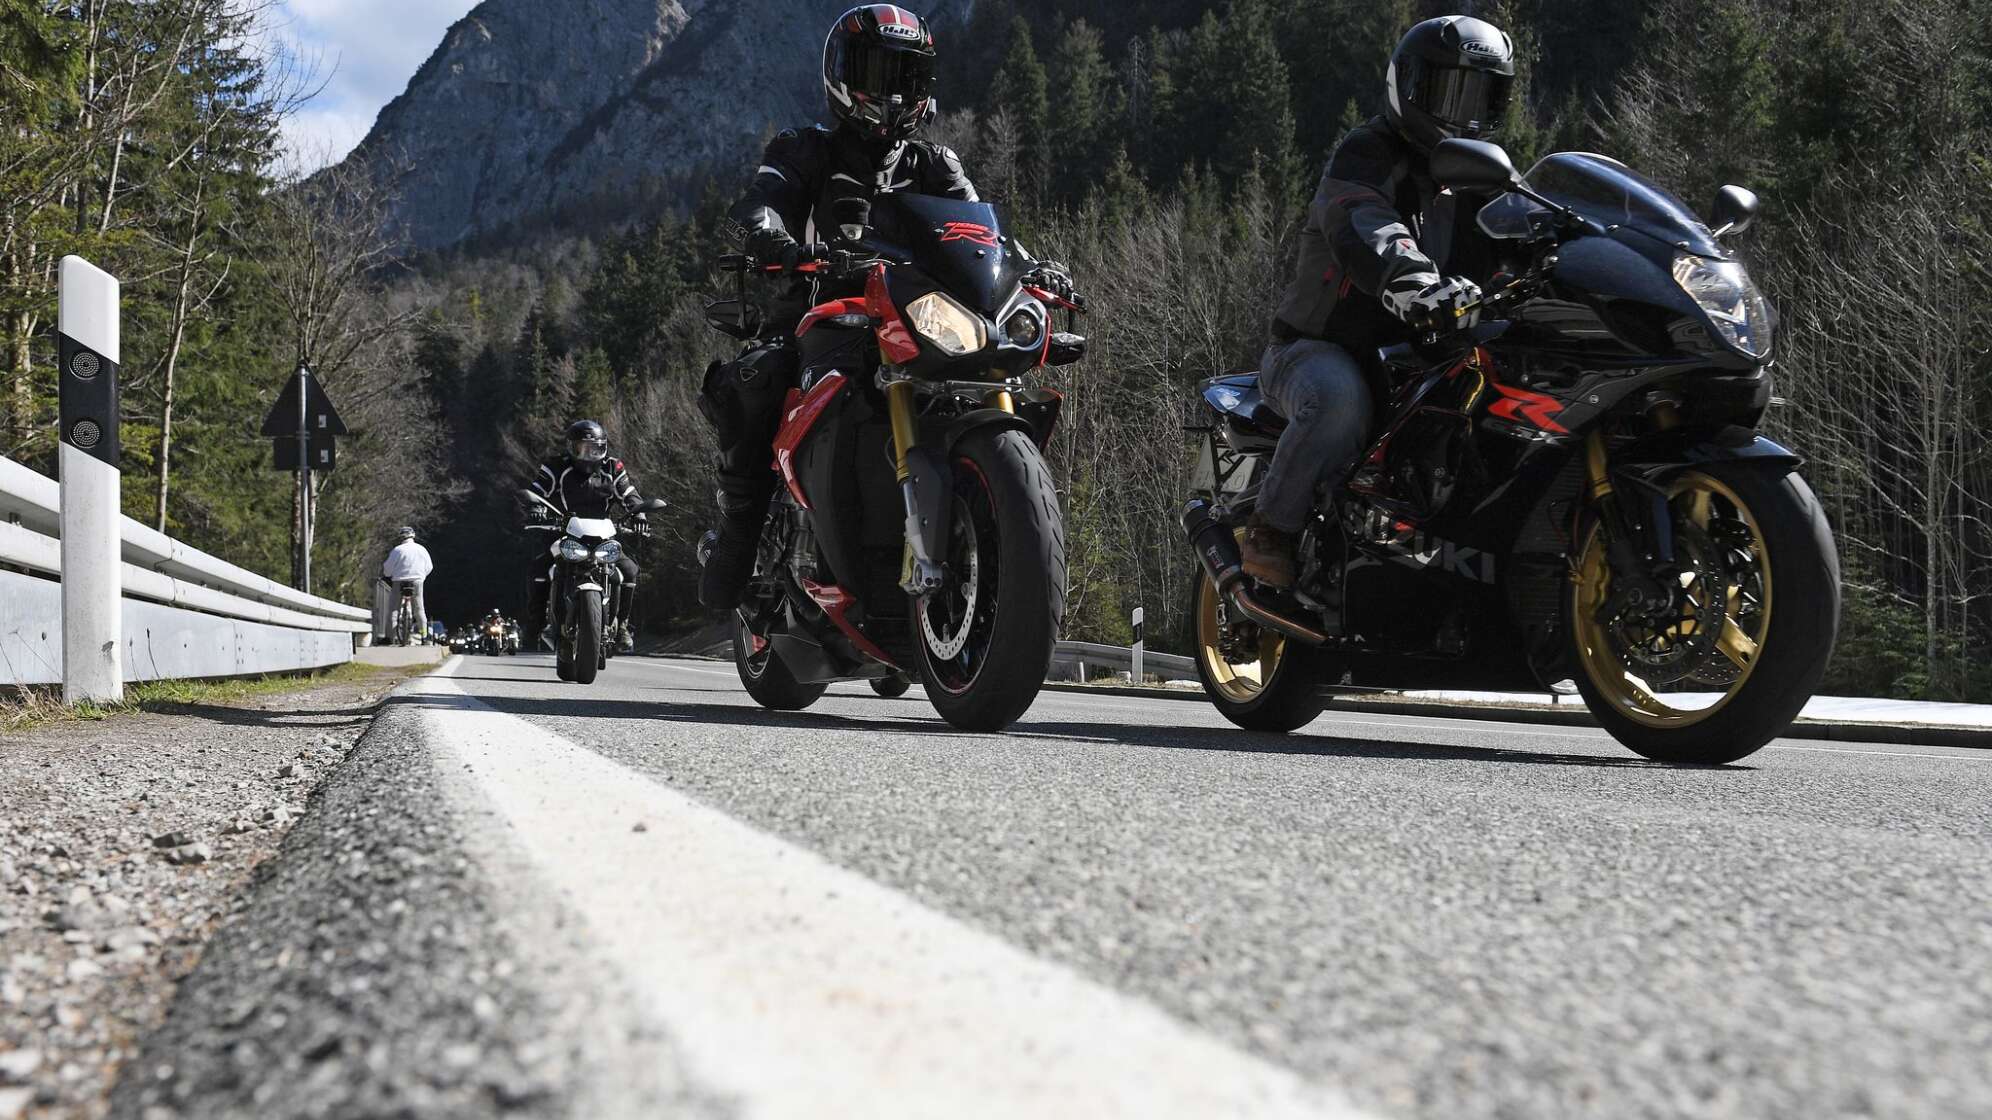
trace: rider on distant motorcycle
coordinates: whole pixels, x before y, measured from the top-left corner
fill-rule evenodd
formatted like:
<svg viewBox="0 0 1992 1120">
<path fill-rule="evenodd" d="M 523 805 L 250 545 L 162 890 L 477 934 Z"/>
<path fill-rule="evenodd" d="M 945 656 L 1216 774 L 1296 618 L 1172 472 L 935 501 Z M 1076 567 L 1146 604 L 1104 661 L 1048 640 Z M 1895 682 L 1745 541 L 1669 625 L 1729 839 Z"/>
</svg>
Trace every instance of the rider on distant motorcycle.
<svg viewBox="0 0 1992 1120">
<path fill-rule="evenodd" d="M 1241 545 L 1244 573 L 1272 587 L 1286 588 L 1295 582 L 1294 548 L 1322 486 L 1339 484 L 1361 451 L 1372 413 L 1372 396 L 1354 354 L 1406 339 L 1415 328 L 1472 326 L 1482 290 L 1459 272 L 1485 273 L 1484 267 L 1462 263 L 1479 245 L 1470 204 L 1439 191 L 1428 170 L 1432 149 L 1447 138 L 1489 139 L 1498 133 L 1516 75 L 1513 48 L 1508 35 L 1482 20 L 1451 15 L 1417 24 L 1400 41 L 1389 64 L 1386 113 L 1350 131 L 1331 154 L 1303 229 L 1296 272 L 1277 309 L 1261 366 L 1260 388 L 1290 422 L 1280 439 Z"/>
<path fill-rule="evenodd" d="M 551 503 L 563 517 L 607 518 L 613 503 L 634 514 L 633 525 L 641 536 L 650 532 L 646 515 L 634 512 L 644 503 L 621 460 L 609 458 L 603 425 L 593 420 L 577 420 L 566 429 L 567 452 L 540 464 L 527 488 Z M 548 608 L 550 562 L 544 540 L 536 540 L 529 562 L 531 585 L 528 610 L 523 622 L 523 640 L 528 649 L 537 646 Z M 625 549 L 619 564 L 623 581 L 613 621 L 620 627 L 620 646 L 625 653 L 633 647 L 633 631 L 629 624 L 639 569 Z M 527 511 L 530 518 L 546 521 L 554 515 L 536 503 Z"/>
<path fill-rule="evenodd" d="M 797 265 L 826 255 L 825 240 L 844 245 L 864 237 L 874 196 L 903 190 L 973 202 L 978 196 L 955 153 L 946 146 L 913 137 L 933 116 L 936 55 L 933 37 L 922 18 L 890 3 L 856 6 L 837 19 L 826 40 L 822 78 L 834 126 L 781 131 L 770 143 L 749 189 L 730 214 L 744 230 L 746 253 L 764 264 Z M 754 553 L 775 481 L 770 465 L 781 404 L 799 371 L 791 333 L 808 306 L 811 284 L 798 279 L 763 325 L 762 339 L 735 360 L 711 368 L 700 403 L 719 436 L 717 540 L 704 567 L 699 597 L 711 609 L 737 606 L 754 565 Z"/>
</svg>

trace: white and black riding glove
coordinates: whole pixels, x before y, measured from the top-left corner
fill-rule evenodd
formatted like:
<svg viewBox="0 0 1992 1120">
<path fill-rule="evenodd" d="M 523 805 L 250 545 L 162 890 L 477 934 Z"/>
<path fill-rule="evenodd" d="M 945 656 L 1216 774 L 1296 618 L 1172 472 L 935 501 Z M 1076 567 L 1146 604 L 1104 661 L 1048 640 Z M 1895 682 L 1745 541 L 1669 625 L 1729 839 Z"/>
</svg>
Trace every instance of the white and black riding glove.
<svg viewBox="0 0 1992 1120">
<path fill-rule="evenodd" d="M 1398 319 L 1415 328 L 1433 330 L 1458 330 L 1472 327 L 1479 322 L 1482 291 L 1478 285 L 1462 277 L 1441 278 L 1431 273 L 1409 273 L 1390 282 L 1381 293 L 1382 304 Z"/>
</svg>

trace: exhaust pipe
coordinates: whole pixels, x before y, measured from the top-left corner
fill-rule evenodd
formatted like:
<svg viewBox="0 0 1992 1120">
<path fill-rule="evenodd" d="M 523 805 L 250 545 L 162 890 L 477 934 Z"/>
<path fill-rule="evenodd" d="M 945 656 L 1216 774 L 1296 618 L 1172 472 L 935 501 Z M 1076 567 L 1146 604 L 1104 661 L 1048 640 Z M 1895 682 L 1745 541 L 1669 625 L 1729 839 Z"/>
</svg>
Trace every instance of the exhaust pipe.
<svg viewBox="0 0 1992 1120">
<path fill-rule="evenodd" d="M 1325 645 L 1330 638 L 1325 632 L 1275 612 L 1259 602 L 1248 587 L 1242 568 L 1242 561 L 1233 532 L 1215 519 L 1208 500 L 1195 499 L 1186 506 L 1181 519 L 1191 544 L 1206 572 L 1222 595 L 1245 616 L 1260 625 L 1313 646 Z"/>
</svg>

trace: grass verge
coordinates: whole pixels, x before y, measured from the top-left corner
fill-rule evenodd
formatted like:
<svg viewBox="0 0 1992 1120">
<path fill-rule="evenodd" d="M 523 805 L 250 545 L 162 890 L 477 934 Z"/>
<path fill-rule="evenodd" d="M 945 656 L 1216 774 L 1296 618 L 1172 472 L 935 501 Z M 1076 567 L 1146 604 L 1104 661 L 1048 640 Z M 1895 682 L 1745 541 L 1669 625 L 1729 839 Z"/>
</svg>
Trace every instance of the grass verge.
<svg viewBox="0 0 1992 1120">
<path fill-rule="evenodd" d="M 224 679 L 189 679 L 136 682 L 126 686 L 123 702 L 107 705 L 92 703 L 64 705 L 59 687 L 23 689 L 8 697 L 0 697 L 0 731 L 20 731 L 57 723 L 102 720 L 123 713 L 193 705 L 224 704 L 326 684 L 364 682 L 399 673 L 396 669 L 350 662 L 320 670 Z"/>
</svg>

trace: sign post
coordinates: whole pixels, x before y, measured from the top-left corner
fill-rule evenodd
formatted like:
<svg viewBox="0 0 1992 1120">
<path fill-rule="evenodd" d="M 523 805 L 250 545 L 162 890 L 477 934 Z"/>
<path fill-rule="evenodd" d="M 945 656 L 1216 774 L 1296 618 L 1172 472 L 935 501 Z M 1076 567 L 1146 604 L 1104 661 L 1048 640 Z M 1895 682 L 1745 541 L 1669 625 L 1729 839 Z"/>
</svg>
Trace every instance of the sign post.
<svg viewBox="0 0 1992 1120">
<path fill-rule="evenodd" d="M 60 260 L 58 328 L 60 539 L 64 703 L 116 702 L 122 699 L 122 595 L 119 444 L 117 377 L 120 351 L 119 281 L 79 257 L 69 256 Z"/>
<path fill-rule="evenodd" d="M 1132 613 L 1133 642 L 1131 649 L 1131 684 L 1138 686 L 1144 680 L 1143 667 L 1144 643 L 1144 608 L 1137 606 Z"/>
<path fill-rule="evenodd" d="M 293 528 L 293 587 L 309 592 L 311 583 L 310 564 L 315 518 L 314 472 L 336 469 L 336 437 L 349 433 L 319 382 L 306 365 L 301 362 L 264 421 L 260 434 L 273 438 L 276 470 L 295 472 L 294 490 L 297 518 Z"/>
</svg>

